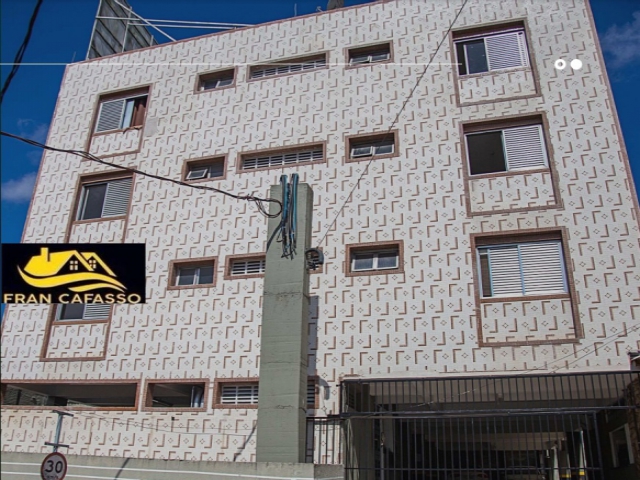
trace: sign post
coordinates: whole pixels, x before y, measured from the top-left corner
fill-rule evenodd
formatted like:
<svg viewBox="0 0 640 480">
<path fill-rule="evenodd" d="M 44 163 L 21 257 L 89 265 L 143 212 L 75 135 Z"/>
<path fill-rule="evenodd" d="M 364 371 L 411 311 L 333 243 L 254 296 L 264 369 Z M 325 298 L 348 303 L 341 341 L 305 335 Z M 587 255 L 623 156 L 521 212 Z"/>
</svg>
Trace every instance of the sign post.
<svg viewBox="0 0 640 480">
<path fill-rule="evenodd" d="M 40 472 L 42 480 L 63 480 L 67 472 L 67 461 L 65 456 L 59 452 L 53 452 L 46 456 L 42 463 Z"/>
</svg>

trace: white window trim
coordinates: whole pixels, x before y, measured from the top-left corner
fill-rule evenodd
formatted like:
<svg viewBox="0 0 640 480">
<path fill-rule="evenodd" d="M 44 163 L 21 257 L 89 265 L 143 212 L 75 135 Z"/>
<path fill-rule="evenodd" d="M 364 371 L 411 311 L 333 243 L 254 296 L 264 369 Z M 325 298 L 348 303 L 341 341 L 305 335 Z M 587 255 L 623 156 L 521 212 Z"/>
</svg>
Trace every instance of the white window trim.
<svg viewBox="0 0 640 480">
<path fill-rule="evenodd" d="M 199 283 L 200 277 L 200 269 L 204 267 L 206 268 L 210 267 L 214 268 L 213 274 L 215 277 L 215 265 L 212 263 L 211 265 L 207 264 L 188 266 L 190 265 L 177 265 L 176 267 L 175 286 L 182 287 L 188 286 L 211 285 L 213 283 Z M 181 285 L 180 283 L 181 273 L 182 269 L 195 269 L 194 278 L 194 283 Z"/>
<path fill-rule="evenodd" d="M 490 257 L 488 259 L 489 279 L 491 283 L 491 296 L 484 296 L 482 281 L 479 282 L 480 292 L 481 298 L 485 300 L 499 298 L 507 298 L 515 296 L 531 296 L 533 297 L 542 295 L 565 294 L 569 293 L 567 273 L 561 240 L 548 240 L 546 241 L 532 242 L 510 243 L 491 245 L 481 245 L 476 248 L 476 262 L 480 280 L 482 277 L 482 270 L 480 258 L 483 251 L 494 249 L 494 250 L 518 247 L 518 263 L 520 286 L 520 294 L 516 295 L 511 293 L 505 294 L 494 294 L 493 279 Z M 524 246 L 538 244 L 541 243 L 554 243 L 558 245 L 559 258 L 563 280 L 563 290 L 536 291 L 532 293 L 526 293 L 525 282 L 525 276 L 523 272 L 523 263 L 520 248 Z"/>
<path fill-rule="evenodd" d="M 356 272 L 379 271 L 390 270 L 399 268 L 399 261 L 400 261 L 398 249 L 385 249 L 383 250 L 367 250 L 351 252 L 351 272 Z M 356 257 L 359 255 L 372 255 L 373 257 L 372 268 L 362 269 L 355 269 Z M 386 267 L 378 267 L 378 263 L 379 255 L 393 253 L 395 254 L 396 262 L 394 266 Z"/>
</svg>

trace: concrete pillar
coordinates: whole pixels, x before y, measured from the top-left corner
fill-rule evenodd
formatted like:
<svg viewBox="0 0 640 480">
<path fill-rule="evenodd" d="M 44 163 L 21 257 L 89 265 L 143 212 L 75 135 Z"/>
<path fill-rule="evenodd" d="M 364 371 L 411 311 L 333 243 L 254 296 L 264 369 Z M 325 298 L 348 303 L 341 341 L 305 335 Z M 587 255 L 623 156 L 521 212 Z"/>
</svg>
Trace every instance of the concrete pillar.
<svg viewBox="0 0 640 480">
<path fill-rule="evenodd" d="M 297 230 L 297 253 L 293 259 L 282 257 L 281 244 L 274 240 L 266 252 L 266 262 L 262 316 L 259 385 L 256 458 L 258 462 L 274 462 L 303 463 L 305 458 L 307 368 L 309 289 L 309 274 L 306 267 L 305 250 L 310 247 L 313 193 L 309 185 L 301 183 L 298 187 Z M 268 219 L 268 239 L 280 225 L 281 217 Z M 270 197 L 282 199 L 282 186 L 271 186 Z M 270 213 L 276 213 L 279 206 L 271 204 Z"/>
</svg>

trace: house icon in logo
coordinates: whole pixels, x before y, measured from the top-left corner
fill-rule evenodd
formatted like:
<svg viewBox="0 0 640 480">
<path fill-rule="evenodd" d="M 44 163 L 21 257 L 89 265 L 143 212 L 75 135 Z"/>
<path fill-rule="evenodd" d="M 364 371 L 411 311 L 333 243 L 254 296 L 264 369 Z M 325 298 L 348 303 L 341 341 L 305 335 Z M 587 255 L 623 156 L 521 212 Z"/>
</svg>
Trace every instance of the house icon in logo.
<svg viewBox="0 0 640 480">
<path fill-rule="evenodd" d="M 84 292 L 101 288 L 109 288 L 123 292 L 127 288 L 116 279 L 116 275 L 102 259 L 95 252 L 80 252 L 76 250 L 70 250 L 59 252 L 50 252 L 48 248 L 41 248 L 40 255 L 33 256 L 28 262 L 22 271 L 18 266 L 18 271 L 24 281 L 33 287 L 42 288 L 48 288 L 66 286 L 73 292 Z"/>
</svg>

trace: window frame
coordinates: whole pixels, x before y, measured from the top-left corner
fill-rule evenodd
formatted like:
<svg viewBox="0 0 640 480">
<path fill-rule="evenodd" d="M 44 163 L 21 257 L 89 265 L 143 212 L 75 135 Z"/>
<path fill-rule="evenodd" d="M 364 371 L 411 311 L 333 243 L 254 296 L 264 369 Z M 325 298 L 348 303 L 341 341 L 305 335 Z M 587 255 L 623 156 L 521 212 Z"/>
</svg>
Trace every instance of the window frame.
<svg viewBox="0 0 640 480">
<path fill-rule="evenodd" d="M 113 305 L 109 304 L 99 304 L 102 305 L 109 305 L 109 312 L 104 317 L 96 318 L 85 318 L 87 304 L 55 304 L 53 307 L 53 325 L 70 325 L 82 323 L 105 323 L 110 321 L 113 310 Z M 82 318 L 65 319 L 61 318 L 65 305 L 84 305 Z"/>
<path fill-rule="evenodd" d="M 80 176 L 77 181 L 76 192 L 77 192 L 72 213 L 72 224 L 107 221 L 120 220 L 127 218 L 130 212 L 133 193 L 135 186 L 135 176 L 130 174 L 123 174 L 119 172 L 108 172 L 104 174 L 85 176 Z M 85 207 L 85 187 L 102 184 L 106 184 L 125 179 L 131 179 L 131 184 L 125 213 L 121 215 L 109 216 L 104 216 L 82 220 L 81 215 Z M 103 200 L 102 209 L 104 212 L 104 203 L 106 199 L 106 192 Z"/>
<path fill-rule="evenodd" d="M 346 69 L 352 69 L 361 67 L 392 63 L 394 58 L 393 46 L 393 42 L 390 40 L 386 42 L 380 42 L 378 43 L 345 48 L 345 65 Z M 372 61 L 371 57 L 368 62 L 363 62 L 353 63 L 353 56 L 362 56 L 366 55 L 369 57 L 381 51 L 385 46 L 386 48 L 388 57 L 383 60 Z"/>
<path fill-rule="evenodd" d="M 346 245 L 346 256 L 344 264 L 344 268 L 345 276 L 349 277 L 362 276 L 384 275 L 399 274 L 404 273 L 404 264 L 403 243 L 402 239 L 397 241 L 390 241 L 352 244 Z M 370 253 L 374 254 L 387 253 L 391 251 L 397 251 L 397 265 L 393 268 L 358 270 L 353 269 L 354 256 L 360 254 L 366 254 Z"/>
<path fill-rule="evenodd" d="M 326 141 L 321 141 L 297 145 L 247 151 L 238 153 L 236 164 L 236 173 L 243 174 L 254 172 L 259 172 L 277 169 L 281 170 L 291 168 L 305 167 L 327 162 L 327 156 Z M 295 153 L 316 151 L 322 150 L 322 158 L 313 160 L 306 162 L 287 163 L 254 168 L 244 168 L 244 161 L 249 160 L 264 156 L 267 157 L 291 154 Z"/>
<path fill-rule="evenodd" d="M 192 159 L 184 161 L 182 169 L 182 181 L 189 183 L 193 183 L 225 180 L 227 175 L 227 155 L 218 155 L 220 156 L 215 156 Z M 215 163 L 222 163 L 222 167 L 223 175 L 214 177 L 207 176 L 203 178 L 189 179 L 188 176 L 192 168 L 204 167 L 205 166 L 210 166 Z"/>
<path fill-rule="evenodd" d="M 460 125 L 459 131 L 462 141 L 462 157 L 463 170 L 466 180 L 471 180 L 501 176 L 524 175 L 539 172 L 550 172 L 554 179 L 557 175 L 553 161 L 554 152 L 549 133 L 549 125 L 545 115 L 537 112 L 531 114 L 517 115 L 494 119 L 474 121 L 468 122 Z M 529 168 L 521 168 L 494 172 L 471 174 L 471 160 L 467 137 L 471 135 L 500 131 L 530 126 L 538 126 L 540 130 L 545 166 L 537 166 Z M 501 140 L 503 153 L 506 165 L 507 160 L 505 150 L 504 136 L 502 133 Z M 555 197 L 559 199 L 557 191 Z"/>
<path fill-rule="evenodd" d="M 345 163 L 358 162 L 383 159 L 396 157 L 400 155 L 399 146 L 399 130 L 395 129 L 388 132 L 374 133 L 369 133 L 345 136 Z M 368 143 L 373 150 L 371 155 L 365 155 L 353 156 L 353 150 L 356 148 L 361 148 Z M 388 144 L 392 144 L 392 151 L 388 153 L 381 153 L 379 154 L 375 152 L 376 147 L 385 146 Z M 385 141 L 382 145 L 375 145 L 383 141 Z M 387 138 L 391 136 L 391 141 Z"/>
<path fill-rule="evenodd" d="M 251 65 L 247 69 L 247 74 L 246 81 L 249 82 L 259 81 L 272 78 L 281 78 L 285 76 L 320 71 L 325 70 L 329 68 L 329 51 L 322 51 L 307 55 L 287 58 Z M 257 77 L 253 76 L 256 71 L 267 70 L 271 67 L 277 70 L 279 66 L 282 67 L 287 65 L 291 68 L 298 65 L 302 66 L 298 70 L 279 73 L 275 73 L 271 75 L 264 75 Z M 312 68 L 305 69 L 304 65 L 324 59 L 324 65 Z"/>
<path fill-rule="evenodd" d="M 196 79 L 194 87 L 194 93 L 198 94 L 224 90 L 225 89 L 237 87 L 238 70 L 237 66 L 228 68 L 205 72 L 196 75 Z M 217 77 L 224 77 L 231 72 L 232 78 L 230 84 L 207 89 L 204 88 L 204 83 L 210 80 L 220 80 L 222 79 Z"/>
<path fill-rule="evenodd" d="M 452 32 L 451 43 L 455 57 L 454 70 L 459 78 L 468 78 L 474 76 L 492 74 L 503 72 L 511 71 L 515 69 L 532 69 L 533 60 L 531 50 L 531 43 L 529 40 L 528 30 L 524 21 L 517 21 L 517 22 L 506 24 L 500 24 L 456 31 Z M 524 63 L 518 66 L 492 69 L 489 60 L 489 56 L 487 50 L 486 38 L 510 33 L 522 33 L 524 53 Z M 469 69 L 468 55 L 464 45 L 472 42 L 476 42 L 481 40 L 483 41 L 487 70 L 472 73 L 468 73 Z M 462 68 L 460 58 L 459 44 L 464 49 L 464 73 L 462 73 Z"/>
<path fill-rule="evenodd" d="M 144 397 L 142 403 L 142 411 L 152 411 L 161 412 L 172 411 L 195 412 L 202 412 L 208 410 L 208 399 L 210 383 L 209 379 L 204 378 L 184 379 L 146 379 L 144 387 Z M 196 407 L 190 406 L 177 407 L 173 406 L 153 406 L 154 398 L 154 387 L 159 384 L 161 385 L 174 384 L 183 384 L 195 386 L 201 386 L 203 390 L 201 405 Z"/>
<path fill-rule="evenodd" d="M 259 379 L 254 377 L 253 378 L 247 377 L 240 377 L 236 378 L 230 378 L 216 379 L 214 382 L 214 400 L 213 409 L 257 409 L 259 399 L 254 403 L 241 404 L 235 403 L 222 403 L 222 399 L 223 389 L 226 387 L 233 387 L 250 386 L 258 389 L 258 396 L 259 394 Z"/>
<path fill-rule="evenodd" d="M 635 464 L 635 460 L 633 450 L 633 444 L 631 440 L 630 430 L 628 421 L 622 425 L 614 429 L 609 432 L 609 445 L 611 449 L 611 456 L 612 460 L 613 468 L 625 468 Z M 623 429 L 625 436 L 625 441 L 627 448 L 627 452 L 629 463 L 628 465 L 620 465 L 619 459 L 616 453 L 616 450 L 614 442 L 614 434 Z"/>
<path fill-rule="evenodd" d="M 218 263 L 218 256 L 211 256 L 209 257 L 204 257 L 185 259 L 174 259 L 169 262 L 169 269 L 168 290 L 196 289 L 197 288 L 211 288 L 216 286 Z M 213 267 L 213 276 L 212 283 L 183 285 L 178 285 L 179 277 L 179 269 L 184 268 L 199 268 L 204 266 Z"/>
<path fill-rule="evenodd" d="M 147 113 L 149 109 L 150 101 L 150 86 L 145 86 L 125 90 L 118 92 L 113 92 L 99 95 L 96 104 L 94 118 L 91 130 L 91 136 L 93 136 L 124 132 L 131 129 L 142 129 L 145 125 Z M 126 109 L 126 104 L 122 111 L 119 128 L 98 131 L 103 104 L 118 100 L 123 100 L 127 101 L 141 98 L 146 97 L 145 105 L 141 113 L 139 109 L 136 112 L 135 101 L 133 111 L 129 122 L 129 126 L 123 126 Z M 131 125 L 134 121 L 136 121 L 136 125 Z"/>
<path fill-rule="evenodd" d="M 237 261 L 263 260 L 266 268 L 266 253 L 261 253 L 231 255 L 227 255 L 225 261 L 225 267 L 224 280 L 235 280 L 255 278 L 263 278 L 265 274 L 264 272 L 247 274 L 236 275 L 232 274 L 233 264 Z"/>
</svg>

